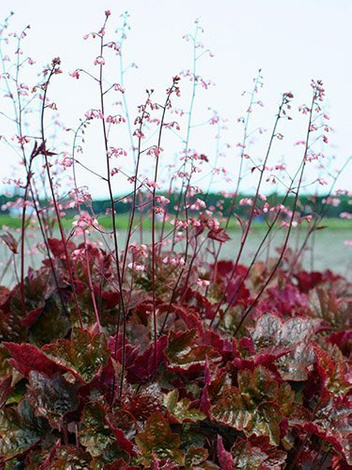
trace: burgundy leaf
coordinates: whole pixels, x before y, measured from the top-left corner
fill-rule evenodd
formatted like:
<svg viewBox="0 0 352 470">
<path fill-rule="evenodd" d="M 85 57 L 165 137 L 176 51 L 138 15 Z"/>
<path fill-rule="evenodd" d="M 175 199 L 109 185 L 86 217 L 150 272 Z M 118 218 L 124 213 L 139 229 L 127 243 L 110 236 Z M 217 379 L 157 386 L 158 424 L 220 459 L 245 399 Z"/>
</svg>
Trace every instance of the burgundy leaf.
<svg viewBox="0 0 352 470">
<path fill-rule="evenodd" d="M 21 344 L 5 342 L 4 345 L 8 350 L 13 358 L 9 360 L 17 370 L 27 377 L 32 370 L 46 374 L 48 377 L 52 377 L 58 372 L 65 372 L 69 369 L 51 359 L 39 349 L 36 346 L 26 343 Z"/>
<path fill-rule="evenodd" d="M 217 456 L 222 470 L 232 470 L 236 468 L 234 460 L 231 454 L 231 453 L 226 451 L 223 445 L 222 437 L 218 434 L 217 443 Z"/>
<path fill-rule="evenodd" d="M 208 234 L 208 238 L 210 238 L 220 242 L 221 243 L 223 243 L 229 240 L 230 240 L 230 236 L 226 234 L 226 232 L 224 228 L 220 228 L 218 229 L 214 229 L 210 230 Z"/>
</svg>

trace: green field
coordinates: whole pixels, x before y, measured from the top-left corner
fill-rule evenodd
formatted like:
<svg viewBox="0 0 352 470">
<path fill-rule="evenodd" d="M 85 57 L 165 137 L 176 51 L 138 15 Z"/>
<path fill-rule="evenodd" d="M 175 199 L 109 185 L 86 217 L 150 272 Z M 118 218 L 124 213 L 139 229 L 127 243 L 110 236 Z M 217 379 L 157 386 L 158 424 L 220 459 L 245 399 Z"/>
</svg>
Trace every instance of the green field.
<svg viewBox="0 0 352 470">
<path fill-rule="evenodd" d="M 326 218 L 321 221 L 319 225 L 327 228 L 330 230 L 352 230 L 352 220 L 333 218 Z M 21 225 L 21 218 L 8 215 L 0 215 L 0 227 L 7 226 L 11 228 L 19 228 Z M 117 214 L 116 219 L 117 230 L 123 230 L 128 228 L 129 220 L 129 216 L 126 212 L 122 214 Z M 98 221 L 101 226 L 107 229 L 112 229 L 112 222 L 110 217 L 103 215 L 98 218 Z M 237 220 L 234 216 L 230 221 L 228 228 L 232 230 L 239 230 L 240 228 Z M 264 230 L 267 226 L 265 222 L 253 222 L 252 227 L 258 230 Z M 65 228 L 71 228 L 74 220 L 73 218 L 63 218 L 62 221 Z M 150 230 L 152 225 L 151 218 L 145 218 L 143 221 L 143 229 Z M 134 226 L 139 225 L 139 219 L 137 215 L 134 221 Z M 172 227 L 170 223 L 167 223 L 167 229 L 171 229 Z M 304 228 L 309 228 L 310 224 L 304 223 Z M 161 223 L 157 222 L 156 227 L 160 229 Z"/>
</svg>

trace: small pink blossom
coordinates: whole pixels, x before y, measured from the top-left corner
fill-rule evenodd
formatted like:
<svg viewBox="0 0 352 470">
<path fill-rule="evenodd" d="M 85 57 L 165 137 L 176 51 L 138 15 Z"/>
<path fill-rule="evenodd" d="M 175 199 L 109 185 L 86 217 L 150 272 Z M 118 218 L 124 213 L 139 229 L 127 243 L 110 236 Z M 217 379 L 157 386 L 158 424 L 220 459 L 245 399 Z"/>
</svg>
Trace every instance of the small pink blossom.
<svg viewBox="0 0 352 470">
<path fill-rule="evenodd" d="M 169 204 L 170 202 L 171 201 L 167 198 L 161 195 L 160 196 L 156 196 L 156 202 L 158 202 L 160 204 Z"/>
<path fill-rule="evenodd" d="M 133 134 L 133 136 L 137 137 L 138 138 L 144 138 L 145 136 L 143 132 L 139 129 L 136 129 Z"/>
<path fill-rule="evenodd" d="M 142 265 L 134 262 L 135 263 L 130 263 L 128 264 L 128 268 L 131 269 L 138 271 L 143 271 L 145 270 L 145 266 Z"/>
<path fill-rule="evenodd" d="M 248 198 L 243 198 L 239 201 L 239 205 L 242 206 L 247 205 L 252 206 L 253 204 L 253 203 L 252 199 Z"/>
<path fill-rule="evenodd" d="M 92 218 L 87 212 L 82 212 L 79 216 L 72 224 L 75 227 L 85 230 L 89 228 L 91 226 L 97 225 L 97 220 Z"/>
<path fill-rule="evenodd" d="M 154 188 L 155 189 L 159 189 L 159 184 L 158 186 L 157 182 L 147 179 L 146 183 L 148 187 Z"/>
<path fill-rule="evenodd" d="M 19 144 L 24 145 L 30 142 L 30 139 L 28 137 L 24 136 L 16 136 L 17 140 Z"/>
<path fill-rule="evenodd" d="M 110 147 L 108 154 L 109 157 L 112 157 L 127 156 L 127 152 L 122 148 L 120 148 Z"/>
<path fill-rule="evenodd" d="M 92 119 L 96 118 L 100 119 L 104 119 L 104 116 L 100 109 L 91 109 L 85 113 L 86 118 L 88 119 Z"/>
<path fill-rule="evenodd" d="M 107 115 L 106 122 L 108 123 L 115 124 L 124 123 L 126 120 L 123 116 L 119 115 L 113 115 L 115 116 L 110 115 L 108 117 Z"/>
<path fill-rule="evenodd" d="M 74 78 L 79 79 L 80 77 L 79 70 L 76 70 L 71 72 L 70 71 L 69 75 Z"/>
<path fill-rule="evenodd" d="M 115 83 L 113 88 L 114 88 L 115 91 L 118 91 L 122 93 L 123 95 L 125 92 L 125 88 L 121 85 L 117 83 Z"/>
<path fill-rule="evenodd" d="M 71 167 L 73 164 L 73 159 L 71 157 L 67 156 L 65 156 L 61 162 L 61 166 L 62 165 L 67 168 Z"/>
<path fill-rule="evenodd" d="M 95 65 L 105 65 L 105 59 L 101 56 L 99 56 L 95 59 L 94 64 Z"/>
<path fill-rule="evenodd" d="M 344 219 L 348 219 L 348 220 L 352 219 L 352 213 L 347 212 L 343 212 L 341 213 L 340 213 L 339 217 Z"/>
</svg>

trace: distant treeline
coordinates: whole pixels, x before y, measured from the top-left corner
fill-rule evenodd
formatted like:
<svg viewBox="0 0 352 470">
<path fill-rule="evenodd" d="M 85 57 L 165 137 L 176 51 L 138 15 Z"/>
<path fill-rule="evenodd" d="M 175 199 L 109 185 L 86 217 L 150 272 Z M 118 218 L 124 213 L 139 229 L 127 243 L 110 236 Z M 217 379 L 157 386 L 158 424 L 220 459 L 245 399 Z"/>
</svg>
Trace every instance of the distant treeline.
<svg viewBox="0 0 352 470">
<path fill-rule="evenodd" d="M 339 217 L 341 213 L 352 213 L 351 197 L 343 195 L 336 196 L 332 198 L 327 196 L 300 195 L 298 202 L 298 209 L 303 215 L 324 213 L 325 217 Z M 218 193 L 211 193 L 207 194 L 199 194 L 195 196 L 194 201 L 198 198 L 204 201 L 207 209 L 218 211 L 219 207 L 224 215 L 228 215 L 231 208 L 232 201 L 232 197 L 225 197 Z M 20 213 L 20 209 L 13 207 L 11 203 L 16 201 L 20 196 L 16 195 L 9 197 L 4 195 L 0 195 L 0 201 L 1 213 L 5 214 L 16 215 Z M 270 206 L 282 203 L 287 207 L 293 208 L 294 200 L 294 195 L 290 195 L 284 200 L 284 196 L 276 193 L 267 196 L 267 202 Z M 98 215 L 104 214 L 107 210 L 111 208 L 110 200 L 106 199 L 96 199 L 91 202 L 91 207 L 94 213 Z M 253 198 L 253 195 L 241 194 L 236 197 L 236 206 L 235 213 L 239 216 L 245 216 L 248 212 L 250 208 L 247 204 L 240 205 L 239 201 Z M 167 194 L 163 192 L 159 194 L 166 197 L 171 201 L 167 206 L 169 213 L 175 213 L 176 207 L 179 203 L 180 197 L 179 193 Z M 117 213 L 126 213 L 130 211 L 132 207 L 132 203 L 125 199 L 117 198 L 115 202 L 115 209 Z M 147 197 L 142 194 L 139 202 L 145 211 L 149 209 L 151 205 L 145 204 Z M 68 216 L 75 215 L 77 211 L 73 209 L 65 211 Z M 261 200 L 257 203 L 262 207 L 265 202 Z M 42 206 L 46 205 L 46 201 L 41 201 Z M 83 206 L 82 209 L 90 209 Z M 326 203 L 328 198 L 328 205 Z"/>
</svg>

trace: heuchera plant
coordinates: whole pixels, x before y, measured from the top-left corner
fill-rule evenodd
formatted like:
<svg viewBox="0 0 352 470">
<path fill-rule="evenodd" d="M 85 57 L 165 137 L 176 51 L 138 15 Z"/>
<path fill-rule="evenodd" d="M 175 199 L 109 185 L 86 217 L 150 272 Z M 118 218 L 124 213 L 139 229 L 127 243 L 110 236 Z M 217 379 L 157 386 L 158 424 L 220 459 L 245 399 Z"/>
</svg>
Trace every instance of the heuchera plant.
<svg viewBox="0 0 352 470">
<path fill-rule="evenodd" d="M 152 293 L 137 282 L 125 323 L 125 340 L 121 332 L 116 335 L 116 293 L 112 288 L 115 273 L 107 269 L 103 281 L 99 276 L 101 261 L 107 266 L 113 257 L 98 249 L 91 255 L 93 286 L 98 301 L 101 331 L 97 327 L 86 272 L 78 265 L 74 272 L 79 307 L 82 315 L 83 329 L 78 325 L 65 259 L 60 253 L 60 241 L 51 240 L 52 254 L 65 307 L 61 306 L 61 299 L 48 262 L 25 278 L 25 315 L 21 308 L 20 287 L 1 289 L 1 320 L 0 451 L 3 468 L 12 468 L 15 461 L 24 462 L 24 468 L 186 468 L 258 469 L 305 468 L 323 468 L 334 463 L 335 468 L 347 468 L 351 463 L 349 446 L 349 409 L 350 376 L 348 361 L 352 333 L 349 329 L 347 282 L 329 271 L 322 273 L 318 284 L 300 286 L 295 279 L 308 277 L 308 272 L 298 271 L 296 276 L 289 276 L 284 269 L 277 269 L 272 285 L 261 297 L 250 320 L 234 335 L 241 317 L 255 294 L 255 279 L 262 266 L 259 262 L 244 284 L 249 294 L 234 301 L 213 329 L 208 326 L 215 312 L 217 299 L 198 291 L 196 285 L 189 285 L 186 296 L 180 287 L 175 293 L 173 301 L 157 296 L 156 335 L 151 311 Z M 325 313 L 325 302 L 319 294 L 327 291 L 338 308 L 330 318 Z M 232 262 L 218 262 L 221 272 L 233 270 Z M 211 283 L 209 291 L 218 291 L 222 280 L 218 277 Z M 156 275 L 156 282 L 163 277 L 166 266 L 160 263 Z M 192 267 L 194 277 L 205 270 L 204 263 Z M 287 299 L 287 288 L 296 291 L 293 300 Z M 81 249 L 71 244 L 69 250 Z"/>
<path fill-rule="evenodd" d="M 41 134 L 37 139 L 24 136 L 21 113 L 16 114 L 17 139 L 27 175 L 23 187 L 21 236 L 19 241 L 9 232 L 2 237 L 13 256 L 20 256 L 18 280 L 13 288 L 0 286 L 0 468 L 5 469 L 165 469 L 246 469 L 251 470 L 346 469 L 352 466 L 350 422 L 351 371 L 349 365 L 352 336 L 350 321 L 350 286 L 346 279 L 329 271 L 308 273 L 300 265 L 296 252 L 289 249 L 290 231 L 303 220 L 297 205 L 305 166 L 315 159 L 313 147 L 316 135 L 324 91 L 320 81 L 312 83 L 312 103 L 302 109 L 308 120 L 301 165 L 281 202 L 271 208 L 260 191 L 268 170 L 267 162 L 274 140 L 283 138 L 276 127 L 290 113 L 292 94 L 284 92 L 264 160 L 257 164 L 246 152 L 249 119 L 261 78 L 256 79 L 240 145 L 240 174 L 229 212 L 218 219 L 191 179 L 199 164 L 207 164 L 207 157 L 189 148 L 193 101 L 188 113 L 187 134 L 179 169 L 166 196 L 156 191 L 163 130 L 178 127 L 166 120 L 174 99 L 180 94 L 179 76 L 174 77 L 163 105 L 153 103 L 150 90 L 136 120 L 131 151 L 135 159 L 135 172 L 127 175 L 132 186 L 131 209 L 125 247 L 118 246 L 112 177 L 121 171 L 111 166 L 115 154 L 126 156 L 124 150 L 109 145 L 109 125 L 130 121 L 125 102 L 122 115 L 110 115 L 105 111 L 107 91 L 124 92 L 123 84 L 114 84 L 108 89 L 102 75 L 107 47 L 120 56 L 125 30 L 117 43 L 105 39 L 108 10 L 102 29 L 88 36 L 99 41 L 99 54 L 93 63 L 99 73 L 93 77 L 99 87 L 100 109 L 90 111 L 75 134 L 75 140 L 92 119 L 100 120 L 105 143 L 106 173 L 104 177 L 111 200 L 112 250 L 88 239 L 89 230 L 103 231 L 93 213 L 82 209 L 89 200 L 87 193 L 77 186 L 75 171 L 77 147 L 63 159 L 65 169 L 73 169 L 73 205 L 77 210 L 74 232 L 66 235 L 63 223 L 64 204 L 60 198 L 53 159 L 58 151 L 49 151 L 44 122 L 46 109 L 52 105 L 46 95 L 52 78 L 62 72 L 58 58 L 45 70 L 41 90 Z M 31 216 L 26 215 L 28 206 L 32 206 L 43 240 L 44 257 L 40 269 L 25 269 L 24 241 Z M 248 219 L 237 217 L 242 229 L 241 245 L 233 260 L 222 260 L 221 249 L 230 237 L 228 227 L 238 205 L 249 205 Z M 239 262 L 255 216 L 263 215 L 268 226 L 258 251 L 246 265 Z M 237 201 L 246 159 L 259 175 L 255 196 L 249 199 Z M 279 226 L 285 233 L 282 247 L 264 263 L 258 256 Z M 157 144 L 145 148 L 143 143 L 154 110 L 161 112 Z M 142 177 L 140 166 L 143 152 L 153 158 L 153 179 Z M 196 67 L 183 75 L 192 79 L 193 100 L 197 84 L 207 88 L 210 84 L 199 76 Z M 195 62 L 203 55 L 197 37 L 202 32 L 197 22 L 195 35 L 186 37 L 194 44 Z M 143 243 L 142 218 L 151 218 L 151 244 Z M 45 185 L 51 207 L 44 206 L 35 182 L 38 176 Z M 166 209 L 177 179 L 180 184 L 174 215 Z M 284 207 L 288 193 L 295 194 L 294 208 Z M 55 221 L 59 227 L 59 238 L 51 236 Z M 13 84 L 11 74 L 2 77 L 10 88 Z M 81 69 L 71 72 L 73 79 L 80 79 Z M 35 164 L 40 161 L 44 172 L 38 175 Z M 311 222 L 316 229 L 320 221 L 319 215 Z M 211 125 L 220 121 L 216 114 Z M 32 141 L 33 145 L 28 154 L 27 145 Z M 22 89 L 14 77 L 16 89 Z"/>
</svg>

